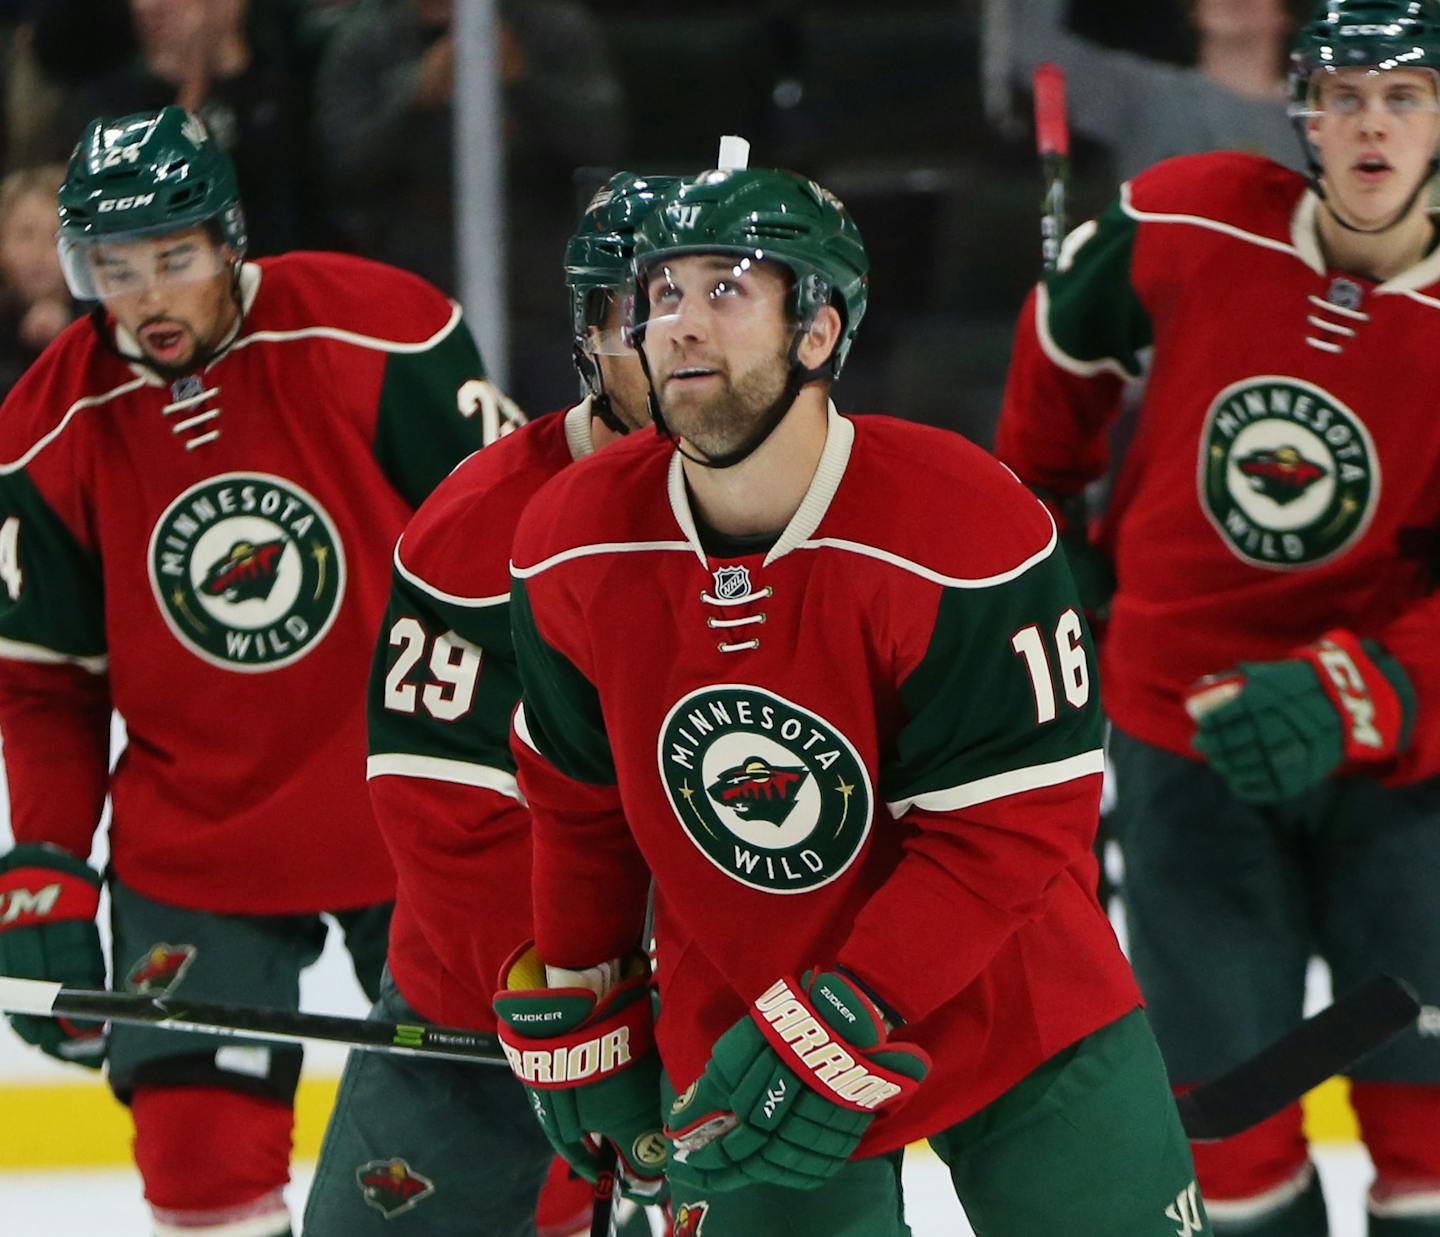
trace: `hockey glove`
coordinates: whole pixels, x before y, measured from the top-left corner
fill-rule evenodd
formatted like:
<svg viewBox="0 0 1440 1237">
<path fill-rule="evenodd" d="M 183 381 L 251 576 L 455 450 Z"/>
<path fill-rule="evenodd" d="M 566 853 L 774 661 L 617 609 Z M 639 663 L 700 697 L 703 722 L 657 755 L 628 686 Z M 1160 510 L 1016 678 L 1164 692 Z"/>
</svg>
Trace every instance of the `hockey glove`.
<svg viewBox="0 0 1440 1237">
<path fill-rule="evenodd" d="M 101 877 L 84 862 L 55 847 L 21 843 L 0 858 L 0 974 L 90 989 L 105 987 L 106 969 L 96 924 Z M 11 1025 L 22 1038 L 61 1060 L 99 1069 L 103 1061 L 106 1043 L 103 1024 L 18 1014 L 10 1016 Z"/>
<path fill-rule="evenodd" d="M 1413 721 L 1416 695 L 1401 665 L 1372 641 L 1361 641 L 1347 631 L 1335 630 L 1283 660 L 1241 664 L 1236 671 L 1199 680 L 1186 696 L 1186 706 L 1197 725 L 1193 746 L 1224 779 L 1238 797 L 1256 804 L 1273 804 L 1309 791 L 1343 768 L 1388 761 L 1404 750 Z"/>
<path fill-rule="evenodd" d="M 1091 626 L 1101 630 L 1108 619 L 1111 600 L 1116 588 L 1116 580 L 1113 566 L 1108 555 L 1090 540 L 1088 530 L 1089 520 L 1084 494 L 1064 496 L 1043 487 L 1032 487 L 1033 491 L 1050 513 L 1056 524 L 1060 542 L 1076 586 L 1076 592 L 1082 608 Z"/>
<path fill-rule="evenodd" d="M 505 963 L 494 1002 L 500 1038 L 513 1072 L 528 1091 L 531 1104 L 551 1145 L 591 1183 L 598 1178 L 597 1138 L 611 1140 L 621 1161 L 623 1193 L 640 1201 L 655 1202 L 663 1189 L 668 1150 L 660 1120 L 660 1061 L 654 1044 L 648 961 L 640 954 L 627 961 L 626 977 L 601 999 L 585 988 L 549 988 L 533 945 L 528 943 Z"/>
<path fill-rule="evenodd" d="M 673 1182 L 705 1191 L 722 1191 L 763 1183 L 801 1189 L 817 1187 L 844 1167 L 879 1110 L 899 1105 L 912 1094 L 929 1070 L 929 1058 L 917 1047 L 887 1041 L 883 1019 L 876 1005 L 848 978 L 832 972 L 807 972 L 800 983 L 782 977 L 754 1002 L 749 1012 L 717 1041 L 704 1073 L 673 1103 L 666 1130 L 675 1143 L 669 1174 Z"/>
</svg>

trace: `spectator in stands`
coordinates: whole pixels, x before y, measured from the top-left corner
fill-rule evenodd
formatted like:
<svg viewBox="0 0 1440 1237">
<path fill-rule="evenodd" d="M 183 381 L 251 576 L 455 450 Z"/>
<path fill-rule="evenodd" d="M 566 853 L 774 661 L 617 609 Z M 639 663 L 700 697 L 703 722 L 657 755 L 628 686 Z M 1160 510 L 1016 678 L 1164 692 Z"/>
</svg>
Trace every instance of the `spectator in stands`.
<svg viewBox="0 0 1440 1237">
<path fill-rule="evenodd" d="M 56 196 L 65 174 L 63 166 L 49 165 L 11 173 L 0 184 L 0 399 L 13 386 L 27 367 L 75 316 L 55 248 Z"/>
<path fill-rule="evenodd" d="M 316 230 L 307 214 L 308 186 L 305 179 L 306 90 L 295 64 L 292 13 L 282 0 L 128 0 L 138 52 L 130 60 L 75 91 L 67 109 L 71 132 L 79 132 L 85 118 L 156 110 L 175 102 L 197 113 L 236 166 L 250 230 L 250 254 L 261 256 L 317 243 Z"/>
<path fill-rule="evenodd" d="M 450 292 L 458 293 L 453 219 L 453 0 L 382 0 L 355 8 L 339 25 L 322 63 L 316 87 L 317 148 L 342 228 L 359 252 L 415 271 Z M 576 211 L 594 185 L 575 186 L 575 167 L 615 165 L 622 157 L 626 127 L 622 94 L 596 18 L 575 0 L 501 0 L 500 71 L 504 85 L 510 305 L 513 359 L 508 387 L 522 407 L 554 407 L 573 398 L 569 355 L 555 329 L 551 286 L 532 273 L 554 269 L 554 255 L 570 232 Z"/>
<path fill-rule="evenodd" d="M 1300 161 L 1300 147 L 1284 107 L 1286 56 L 1291 36 L 1308 7 L 1308 0 L 1191 0 L 1186 7 L 1195 38 L 1195 64 L 1186 68 L 1100 45 L 1067 30 L 1067 0 L 1006 0 L 988 7 L 984 33 L 987 62 L 1016 85 L 1026 86 L 1034 64 L 1049 60 L 1062 66 L 1070 80 L 1069 108 L 1072 130 L 1108 148 L 1117 178 L 1125 180 L 1164 158 L 1219 149 L 1249 150 L 1294 166 Z M 993 110 L 1000 102 L 992 95 L 988 100 Z"/>
</svg>

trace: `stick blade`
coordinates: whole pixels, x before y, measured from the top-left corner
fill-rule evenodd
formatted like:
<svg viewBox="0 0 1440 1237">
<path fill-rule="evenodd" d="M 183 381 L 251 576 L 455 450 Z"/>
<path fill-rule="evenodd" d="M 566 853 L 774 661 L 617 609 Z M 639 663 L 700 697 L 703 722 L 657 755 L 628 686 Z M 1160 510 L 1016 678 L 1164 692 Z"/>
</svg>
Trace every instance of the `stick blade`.
<svg viewBox="0 0 1440 1237">
<path fill-rule="evenodd" d="M 1390 976 L 1379 976 L 1354 989 L 1269 1047 L 1220 1078 L 1176 1098 L 1186 1136 L 1195 1141 L 1213 1141 L 1234 1136 L 1286 1108 L 1328 1078 L 1342 1072 L 1413 1025 L 1420 1013 L 1420 1002 L 1405 982 Z"/>
<path fill-rule="evenodd" d="M 1032 80 L 1035 111 L 1036 138 L 1038 153 L 1043 156 L 1056 155 L 1068 158 L 1070 151 L 1070 143 L 1066 103 L 1066 83 L 1063 69 L 1051 62 L 1045 62 L 1035 67 Z"/>
<path fill-rule="evenodd" d="M 51 1013 L 56 999 L 61 993 L 62 985 L 58 983 L 14 977 L 0 976 L 0 1009 L 8 1013 L 27 1014 L 46 1016 Z"/>
</svg>

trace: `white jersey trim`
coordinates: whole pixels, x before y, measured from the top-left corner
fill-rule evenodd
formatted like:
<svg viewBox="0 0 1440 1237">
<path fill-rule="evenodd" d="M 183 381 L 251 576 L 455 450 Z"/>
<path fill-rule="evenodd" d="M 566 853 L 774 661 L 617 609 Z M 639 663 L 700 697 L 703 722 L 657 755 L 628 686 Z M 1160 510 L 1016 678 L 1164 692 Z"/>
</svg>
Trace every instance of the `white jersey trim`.
<svg viewBox="0 0 1440 1237">
<path fill-rule="evenodd" d="M 586 396 L 581 402 L 570 409 L 564 415 L 563 427 L 567 445 L 573 461 L 577 461 L 594 453 L 595 447 L 592 422 L 593 414 L 591 396 Z"/>
<path fill-rule="evenodd" d="M 950 812 L 1026 792 L 1058 785 L 1095 774 L 1102 774 L 1104 769 L 1104 754 L 1102 749 L 1095 749 L 1059 761 L 1008 771 L 949 788 L 925 793 L 886 804 L 893 817 L 899 818 L 913 808 L 935 812 Z"/>
<path fill-rule="evenodd" d="M 0 638 L 0 658 L 36 664 L 67 664 L 74 665 L 92 674 L 99 675 L 105 673 L 108 668 L 108 655 L 80 656 L 65 654 L 40 645 Z"/>
<path fill-rule="evenodd" d="M 516 708 L 512 718 L 512 727 L 516 736 L 529 748 L 538 755 L 542 755 L 533 740 L 529 731 L 523 700 Z"/>
<path fill-rule="evenodd" d="M 1170 223 L 1198 227 L 1219 232 L 1251 244 L 1305 260 L 1310 264 L 1303 253 L 1292 244 L 1245 230 L 1234 225 L 1200 215 L 1144 211 L 1133 204 L 1131 182 L 1126 182 L 1121 186 L 1120 201 L 1122 210 L 1132 218 L 1142 222 Z M 1304 197 L 1296 215 L 1304 206 Z M 1296 224 L 1292 219 L 1292 233 Z"/>
<path fill-rule="evenodd" d="M 309 338 L 326 338 L 373 350 L 392 353 L 413 354 L 428 351 L 452 333 L 461 320 L 462 310 L 456 302 L 450 301 L 451 313 L 447 322 L 429 338 L 418 342 L 404 342 L 370 336 L 336 327 L 315 326 L 285 330 L 261 330 L 239 337 L 222 356 L 216 358 L 217 363 L 227 355 L 257 342 L 281 342 Z"/>
<path fill-rule="evenodd" d="M 0 463 L 0 474 L 7 474 L 24 468 L 33 458 L 62 432 L 77 413 L 84 409 L 98 406 L 146 385 L 144 379 L 136 378 L 101 394 L 83 397 L 72 403 L 56 425 L 41 437 L 21 456 L 12 462 Z"/>
<path fill-rule="evenodd" d="M 1408 1218 L 1412 1217 L 1432 1220 L 1440 1215 L 1440 1189 L 1420 1189 L 1414 1191 L 1392 1195 L 1382 1200 L 1376 1199 L 1372 1193 L 1368 1199 L 1367 1208 L 1371 1216 L 1381 1217 Z"/>
<path fill-rule="evenodd" d="M 528 579 L 565 562 L 585 557 L 613 554 L 655 552 L 676 552 L 693 553 L 694 547 L 687 541 L 655 541 L 642 542 L 599 543 L 577 547 L 555 554 L 529 567 L 519 567 L 512 561 L 510 567 L 512 577 L 520 579 Z"/>
<path fill-rule="evenodd" d="M 462 596 L 446 592 L 430 584 L 406 567 L 401 558 L 401 548 L 404 537 L 403 532 L 394 547 L 393 562 L 396 572 L 411 585 L 430 596 L 448 604 L 468 608 L 480 608 L 491 607 L 508 603 L 511 594 L 507 591 L 501 594 L 477 597 Z"/>
<path fill-rule="evenodd" d="M 488 789 L 510 798 L 523 805 L 525 801 L 514 775 L 495 767 L 458 760 L 401 753 L 382 753 L 368 756 L 366 770 L 367 779 L 385 776 L 401 776 Z"/>
</svg>

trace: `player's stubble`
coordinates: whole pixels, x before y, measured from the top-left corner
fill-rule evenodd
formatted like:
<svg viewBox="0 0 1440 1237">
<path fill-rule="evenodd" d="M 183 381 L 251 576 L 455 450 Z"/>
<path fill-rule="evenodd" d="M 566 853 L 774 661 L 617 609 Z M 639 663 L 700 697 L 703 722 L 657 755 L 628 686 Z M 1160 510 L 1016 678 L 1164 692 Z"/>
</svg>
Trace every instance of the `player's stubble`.
<svg viewBox="0 0 1440 1237">
<path fill-rule="evenodd" d="M 756 362 L 736 378 L 728 365 L 717 369 L 718 387 L 710 394 L 675 392 L 668 380 L 664 382 L 660 395 L 661 408 L 671 431 L 679 435 L 707 457 L 722 456 L 748 441 L 755 429 L 784 392 L 789 370 L 789 356 L 783 348 Z"/>
</svg>

